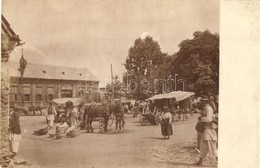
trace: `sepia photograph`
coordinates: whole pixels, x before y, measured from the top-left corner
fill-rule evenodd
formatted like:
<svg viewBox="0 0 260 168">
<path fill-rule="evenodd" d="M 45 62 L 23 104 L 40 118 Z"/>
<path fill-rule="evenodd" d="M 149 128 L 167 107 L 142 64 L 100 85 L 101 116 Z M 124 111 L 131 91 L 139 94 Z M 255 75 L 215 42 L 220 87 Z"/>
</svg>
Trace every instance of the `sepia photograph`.
<svg viewBox="0 0 260 168">
<path fill-rule="evenodd" d="M 198 1 L 188 0 L 37 0 L 2 0 L 1 25 L 1 137 L 0 167 L 15 168 L 126 168 L 167 168 L 218 167 L 218 145 L 219 111 L 220 43 L 220 2 L 216 0 Z"/>
</svg>

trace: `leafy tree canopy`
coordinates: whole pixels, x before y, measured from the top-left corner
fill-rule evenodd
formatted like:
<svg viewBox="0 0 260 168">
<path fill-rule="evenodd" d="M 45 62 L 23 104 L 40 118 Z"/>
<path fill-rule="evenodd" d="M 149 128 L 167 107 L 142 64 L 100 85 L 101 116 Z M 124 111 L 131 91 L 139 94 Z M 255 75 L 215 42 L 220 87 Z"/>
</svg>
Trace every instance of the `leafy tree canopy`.
<svg viewBox="0 0 260 168">
<path fill-rule="evenodd" d="M 193 39 L 188 39 L 183 41 L 179 44 L 180 50 L 175 54 L 176 58 L 172 63 L 172 66 L 174 66 L 174 73 L 177 73 L 181 78 L 185 80 L 188 88 L 187 89 L 198 92 L 206 91 L 207 92 L 212 92 L 216 94 L 218 93 L 218 86 L 219 80 L 218 82 L 219 72 L 219 34 L 212 34 L 207 30 L 203 32 L 199 31 L 194 32 Z"/>
</svg>

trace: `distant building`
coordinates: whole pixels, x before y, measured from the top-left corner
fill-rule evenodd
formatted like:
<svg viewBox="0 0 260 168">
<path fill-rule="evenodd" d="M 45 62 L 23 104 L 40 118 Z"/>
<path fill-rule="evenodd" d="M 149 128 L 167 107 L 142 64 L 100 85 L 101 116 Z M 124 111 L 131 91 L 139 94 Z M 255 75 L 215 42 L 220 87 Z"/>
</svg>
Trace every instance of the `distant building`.
<svg viewBox="0 0 260 168">
<path fill-rule="evenodd" d="M 15 62 L 11 62 L 10 65 L 10 106 L 12 107 L 16 106 L 17 107 L 23 106 L 27 107 L 40 105 L 47 106 L 48 102 L 55 98 L 72 97 L 80 97 L 88 101 L 93 101 L 100 102 L 100 97 L 98 91 L 98 87 L 99 83 L 98 79 L 86 68 L 78 68 L 66 67 L 28 63 L 24 71 L 23 80 L 21 78 L 21 73 L 19 69 L 19 63 Z"/>
</svg>

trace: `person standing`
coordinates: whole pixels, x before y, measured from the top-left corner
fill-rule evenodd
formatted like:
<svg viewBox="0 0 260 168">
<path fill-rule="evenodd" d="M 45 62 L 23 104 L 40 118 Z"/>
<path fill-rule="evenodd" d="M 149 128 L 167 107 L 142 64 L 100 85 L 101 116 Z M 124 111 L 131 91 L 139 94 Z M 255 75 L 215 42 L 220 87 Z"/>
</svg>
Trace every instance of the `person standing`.
<svg viewBox="0 0 260 168">
<path fill-rule="evenodd" d="M 172 116 L 168 107 L 166 106 L 164 106 L 163 109 L 163 113 L 161 117 L 161 130 L 162 134 L 164 137 L 164 139 L 170 139 L 170 136 L 173 134 L 171 122 L 172 122 Z"/>
<path fill-rule="evenodd" d="M 50 101 L 49 106 L 47 110 L 48 114 L 47 118 L 48 120 L 48 125 L 49 129 L 53 129 L 54 121 L 56 113 L 56 110 L 52 103 Z"/>
<path fill-rule="evenodd" d="M 199 116 L 198 119 L 197 123 L 195 128 L 197 132 L 197 149 L 200 150 L 200 145 L 201 137 L 203 133 L 204 128 L 204 124 L 205 123 L 201 122 L 201 116 Z"/>
<path fill-rule="evenodd" d="M 217 111 L 217 108 L 215 103 L 214 98 L 215 97 L 211 96 L 209 98 L 209 104 L 212 108 L 214 113 L 218 112 Z"/>
<path fill-rule="evenodd" d="M 77 121 L 78 113 L 78 108 L 77 107 L 73 107 L 73 103 L 72 105 L 69 109 L 69 114 L 68 112 L 69 117 L 68 115 L 69 119 L 69 123 L 70 127 L 74 126 L 76 129 L 77 125 Z"/>
<path fill-rule="evenodd" d="M 10 133 L 9 138 L 11 145 L 11 150 L 14 154 L 14 156 L 16 156 L 18 152 L 19 148 L 19 146 L 21 139 L 21 131 L 19 117 L 19 112 L 16 110 L 12 111 L 11 111 L 10 115 L 9 124 L 9 129 Z"/>
<path fill-rule="evenodd" d="M 123 116 L 124 118 L 124 109 L 120 101 L 121 100 L 116 100 L 115 105 L 114 114 L 116 118 L 116 130 L 119 128 L 120 131 L 122 129 L 122 125 L 124 121 Z"/>
<path fill-rule="evenodd" d="M 201 136 L 200 145 L 200 157 L 198 162 L 194 163 L 196 165 L 202 165 L 203 161 L 203 159 L 207 157 L 208 156 L 212 158 L 216 158 L 217 160 L 217 146 L 216 148 L 217 140 L 217 135 L 215 130 L 216 126 L 212 121 L 214 120 L 214 113 L 209 101 L 208 96 L 207 98 L 206 96 L 202 98 L 201 102 L 204 108 L 203 108 L 201 120 L 204 124 L 204 128 L 203 132 Z"/>
</svg>

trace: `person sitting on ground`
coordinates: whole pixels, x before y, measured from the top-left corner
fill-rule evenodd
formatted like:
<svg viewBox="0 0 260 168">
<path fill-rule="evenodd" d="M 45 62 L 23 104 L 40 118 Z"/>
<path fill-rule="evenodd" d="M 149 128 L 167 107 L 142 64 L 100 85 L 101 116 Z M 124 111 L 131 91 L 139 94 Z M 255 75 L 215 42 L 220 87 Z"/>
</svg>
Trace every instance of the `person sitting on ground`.
<svg viewBox="0 0 260 168">
<path fill-rule="evenodd" d="M 61 122 L 56 125 L 56 138 L 60 138 L 67 133 L 66 131 L 69 127 L 69 125 L 67 123 L 65 118 L 64 117 L 60 119 Z"/>
</svg>

